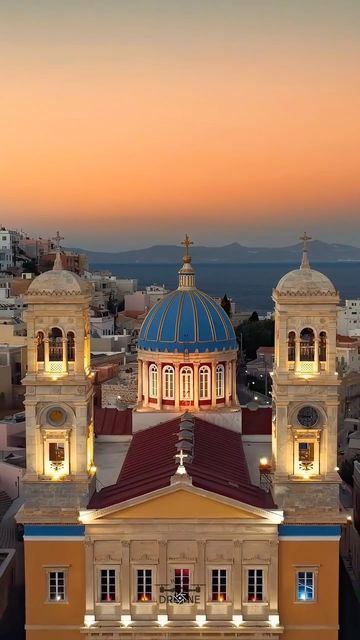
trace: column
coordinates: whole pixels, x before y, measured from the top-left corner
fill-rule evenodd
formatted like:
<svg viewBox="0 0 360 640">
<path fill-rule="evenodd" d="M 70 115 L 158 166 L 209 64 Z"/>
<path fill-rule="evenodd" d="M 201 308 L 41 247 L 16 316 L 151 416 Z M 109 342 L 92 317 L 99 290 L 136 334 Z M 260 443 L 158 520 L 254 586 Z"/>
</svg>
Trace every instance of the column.
<svg viewBox="0 0 360 640">
<path fill-rule="evenodd" d="M 195 569 L 195 583 L 200 585 L 200 604 L 197 605 L 196 614 L 206 614 L 207 585 L 206 566 L 205 560 L 206 542 L 201 540 L 197 542 L 197 561 Z"/>
<path fill-rule="evenodd" d="M 317 338 L 315 338 L 314 343 L 314 372 L 317 373 L 319 372 L 319 339 Z"/>
<path fill-rule="evenodd" d="M 194 387 L 193 391 L 194 397 L 194 410 L 199 410 L 199 365 L 197 362 L 195 365 L 194 363 L 193 376 L 193 381 Z"/>
<path fill-rule="evenodd" d="M 162 364 L 159 364 L 158 366 L 157 391 L 157 409 L 162 409 Z"/>
<path fill-rule="evenodd" d="M 234 542 L 234 559 L 232 575 L 232 584 L 233 614 L 237 615 L 241 614 L 242 608 L 242 587 L 243 589 L 242 580 L 242 544 L 240 540 L 236 539 Z"/>
<path fill-rule="evenodd" d="M 44 340 L 44 365 L 45 371 L 49 372 L 49 340 L 50 339 L 46 338 Z"/>
<path fill-rule="evenodd" d="M 231 406 L 231 402 L 230 398 L 231 394 L 231 376 L 232 366 L 231 362 L 227 362 L 225 368 L 225 400 L 226 406 Z"/>
<path fill-rule="evenodd" d="M 180 410 L 180 366 L 179 364 L 175 364 L 175 410 L 178 411 Z"/>
<path fill-rule="evenodd" d="M 139 405 L 140 404 L 142 404 L 143 386 L 143 364 L 141 360 L 138 360 L 138 396 L 137 396 Z"/>
<path fill-rule="evenodd" d="M 211 368 L 211 407 L 216 409 L 216 363 L 213 362 Z"/>
<path fill-rule="evenodd" d="M 233 405 L 238 403 L 237 402 L 237 385 L 236 366 L 236 360 L 233 360 L 231 364 L 232 364 L 232 401 Z"/>
<path fill-rule="evenodd" d="M 143 372 L 143 383 L 144 407 L 148 407 L 149 403 L 149 362 L 145 361 L 142 368 Z"/>
<path fill-rule="evenodd" d="M 159 540 L 159 556 L 158 577 L 157 582 L 161 585 L 166 585 L 168 581 L 167 576 L 167 540 Z M 167 613 L 166 592 L 165 595 L 165 602 L 159 602 L 158 613 L 163 615 Z M 161 599 L 164 600 L 164 598 Z"/>
<path fill-rule="evenodd" d="M 299 371 L 300 369 L 300 338 L 297 336 L 296 335 L 295 342 L 295 371 Z"/>
<path fill-rule="evenodd" d="M 63 338 L 62 341 L 62 352 L 63 350 L 62 366 L 63 372 L 66 372 L 68 369 L 68 361 L 67 342 L 67 338 Z"/>
<path fill-rule="evenodd" d="M 278 614 L 278 538 L 270 539 L 270 553 L 271 559 L 269 567 L 268 580 L 268 588 L 269 614 Z"/>
<path fill-rule="evenodd" d="M 122 595 L 122 614 L 130 614 L 130 541 L 122 541 L 122 554 L 121 579 L 121 583 L 120 592 Z"/>
<path fill-rule="evenodd" d="M 95 604 L 94 581 L 94 542 L 90 538 L 86 538 L 85 543 L 85 572 L 86 590 L 85 615 L 94 615 L 95 611 Z"/>
</svg>

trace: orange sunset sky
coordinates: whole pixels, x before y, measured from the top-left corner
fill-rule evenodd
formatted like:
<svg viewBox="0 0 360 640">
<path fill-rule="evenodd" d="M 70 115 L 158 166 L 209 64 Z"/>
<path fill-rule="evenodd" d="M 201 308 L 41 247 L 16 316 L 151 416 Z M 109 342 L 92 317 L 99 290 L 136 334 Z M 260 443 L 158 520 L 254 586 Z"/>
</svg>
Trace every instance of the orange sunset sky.
<svg viewBox="0 0 360 640">
<path fill-rule="evenodd" d="M 59 227 L 68 245 L 107 250 L 138 248 L 157 242 L 176 244 L 187 230 L 199 244 L 219 245 L 236 240 L 244 244 L 275 245 L 294 242 L 305 227 L 316 238 L 360 245 L 360 2 L 347 0 L 36 0 L 3 0 L 0 5 L 1 135 L 0 182 L 0 207 L 2 224 L 47 236 Z"/>
</svg>

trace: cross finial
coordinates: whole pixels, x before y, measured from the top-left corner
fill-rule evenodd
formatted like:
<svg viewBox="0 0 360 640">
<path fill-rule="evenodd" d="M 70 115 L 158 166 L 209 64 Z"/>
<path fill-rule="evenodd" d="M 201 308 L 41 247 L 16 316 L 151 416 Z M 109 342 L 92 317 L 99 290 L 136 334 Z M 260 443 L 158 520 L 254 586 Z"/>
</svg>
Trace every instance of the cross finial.
<svg viewBox="0 0 360 640">
<path fill-rule="evenodd" d="M 186 475 L 187 473 L 186 469 L 183 463 L 186 457 L 187 459 L 188 455 L 184 453 L 181 449 L 179 453 L 175 455 L 175 458 L 179 459 L 179 464 L 177 468 L 176 473 L 178 475 Z"/>
<path fill-rule="evenodd" d="M 190 258 L 189 253 L 189 246 L 193 245 L 194 243 L 189 237 L 187 233 L 185 236 L 185 238 L 181 243 L 185 248 L 185 257 L 183 257 L 188 259 L 184 261 L 190 261 L 189 258 Z"/>
<path fill-rule="evenodd" d="M 51 239 L 55 242 L 55 248 L 56 252 L 60 251 L 61 247 L 61 241 L 65 238 L 61 236 L 59 232 L 60 231 L 57 231 L 56 236 Z"/>
<path fill-rule="evenodd" d="M 303 241 L 303 253 L 302 260 L 300 268 L 303 269 L 310 268 L 308 257 L 308 242 L 313 238 L 309 237 L 305 231 L 303 235 L 299 239 Z"/>
<path fill-rule="evenodd" d="M 56 255 L 53 267 L 54 270 L 61 270 L 62 268 L 62 264 L 60 255 L 61 245 L 60 247 L 61 240 L 65 239 L 60 235 L 59 231 L 57 231 L 56 236 L 52 238 L 55 244 L 55 249 Z"/>
</svg>

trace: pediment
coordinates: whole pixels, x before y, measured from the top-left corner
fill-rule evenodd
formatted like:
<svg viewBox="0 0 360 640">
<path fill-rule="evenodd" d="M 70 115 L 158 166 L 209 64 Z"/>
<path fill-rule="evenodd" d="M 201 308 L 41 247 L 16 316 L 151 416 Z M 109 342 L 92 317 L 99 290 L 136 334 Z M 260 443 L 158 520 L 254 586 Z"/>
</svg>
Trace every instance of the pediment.
<svg viewBox="0 0 360 640">
<path fill-rule="evenodd" d="M 172 520 L 183 519 L 205 519 L 217 520 L 232 519 L 248 521 L 279 522 L 283 519 L 280 511 L 269 511 L 241 503 L 191 486 L 177 488 L 169 487 L 128 501 L 124 503 L 105 508 L 94 512 L 90 511 L 82 515 L 82 520 L 86 522 L 105 519 L 109 521 L 136 519 L 167 519 Z"/>
</svg>

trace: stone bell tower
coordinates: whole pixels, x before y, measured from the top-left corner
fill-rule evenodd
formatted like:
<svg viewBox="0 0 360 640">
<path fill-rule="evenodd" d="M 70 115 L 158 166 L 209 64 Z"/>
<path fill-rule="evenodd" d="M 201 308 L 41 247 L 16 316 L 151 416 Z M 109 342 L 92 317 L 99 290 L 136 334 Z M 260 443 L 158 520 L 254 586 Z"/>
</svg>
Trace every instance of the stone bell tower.
<svg viewBox="0 0 360 640">
<path fill-rule="evenodd" d="M 60 235 L 56 234 L 57 249 L 53 270 L 43 273 L 34 280 L 28 289 L 26 314 L 28 349 L 28 369 L 23 383 L 26 387 L 25 403 L 26 421 L 27 467 L 23 482 L 24 506 L 21 522 L 32 521 L 31 514 L 45 510 L 50 519 L 52 511 L 56 521 L 60 512 L 66 515 L 67 521 L 77 521 L 78 509 L 87 506 L 91 482 L 95 471 L 93 460 L 93 386 L 90 368 L 90 329 L 89 304 L 91 297 L 91 286 L 78 276 L 62 268 L 60 249 Z"/>
<path fill-rule="evenodd" d="M 302 238 L 304 245 L 301 267 L 285 275 L 272 293 L 275 304 L 275 355 L 273 381 L 273 434 L 274 500 L 287 514 L 296 513 L 297 517 L 302 513 L 324 514 L 338 510 L 337 440 L 338 380 L 336 369 L 336 309 L 339 302 L 339 295 L 330 281 L 326 276 L 310 268 L 308 257 L 307 243 L 310 238 L 305 234 Z"/>
</svg>

